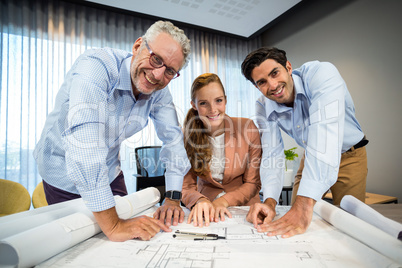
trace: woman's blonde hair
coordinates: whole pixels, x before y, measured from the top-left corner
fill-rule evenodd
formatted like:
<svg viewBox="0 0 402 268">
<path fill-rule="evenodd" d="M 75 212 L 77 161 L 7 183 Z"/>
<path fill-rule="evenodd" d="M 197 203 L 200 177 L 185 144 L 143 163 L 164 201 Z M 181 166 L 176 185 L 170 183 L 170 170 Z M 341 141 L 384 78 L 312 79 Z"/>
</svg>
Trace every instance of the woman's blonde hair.
<svg viewBox="0 0 402 268">
<path fill-rule="evenodd" d="M 210 163 L 212 155 L 212 150 L 208 136 L 208 131 L 199 116 L 197 110 L 190 108 L 184 121 L 184 142 L 186 151 L 194 173 L 198 176 L 201 175 L 207 175 L 210 171 Z M 196 100 L 196 93 L 202 88 L 210 83 L 215 82 L 220 85 L 225 96 L 225 91 L 222 83 L 218 75 L 211 73 L 204 73 L 196 78 L 192 83 L 191 92 L 191 99 L 195 104 Z"/>
</svg>

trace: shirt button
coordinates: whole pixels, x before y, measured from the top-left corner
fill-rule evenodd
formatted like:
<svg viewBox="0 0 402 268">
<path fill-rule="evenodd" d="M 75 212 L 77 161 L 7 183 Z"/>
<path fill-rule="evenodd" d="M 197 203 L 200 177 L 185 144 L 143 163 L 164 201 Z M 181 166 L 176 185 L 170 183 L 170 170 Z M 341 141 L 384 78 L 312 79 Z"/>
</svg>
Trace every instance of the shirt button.
<svg viewBox="0 0 402 268">
<path fill-rule="evenodd" d="M 305 144 L 306 143 L 303 139 L 303 143 Z"/>
<path fill-rule="evenodd" d="M 300 128 L 300 125 L 297 125 L 297 128 Z"/>
</svg>

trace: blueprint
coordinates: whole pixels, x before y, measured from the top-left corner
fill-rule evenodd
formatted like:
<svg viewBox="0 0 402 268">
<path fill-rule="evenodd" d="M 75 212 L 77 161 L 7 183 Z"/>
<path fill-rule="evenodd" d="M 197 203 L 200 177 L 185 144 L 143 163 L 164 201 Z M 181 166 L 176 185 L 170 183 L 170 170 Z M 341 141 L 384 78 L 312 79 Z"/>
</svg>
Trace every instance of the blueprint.
<svg viewBox="0 0 402 268">
<path fill-rule="evenodd" d="M 0 221 L 0 263 L 0 267 L 32 267 L 88 239 L 101 232 L 101 228 L 98 225 L 91 211 L 87 208 L 81 198 L 61 205 L 57 204 L 48 206 L 42 209 L 28 211 L 19 215 L 19 213 L 4 217 Z M 158 201 L 160 195 L 157 189 L 152 187 L 131 194 L 123 197 L 115 196 L 116 210 L 120 218 L 127 219 L 145 211 L 147 209 L 153 208 Z"/>
<path fill-rule="evenodd" d="M 116 267 L 176 268 L 187 267 L 191 268 L 244 267 L 364 267 L 402 267 L 392 260 L 351 237 L 329 224 L 316 214 L 314 214 L 312 223 L 306 233 L 285 239 L 278 236 L 269 237 L 265 234 L 257 232 L 253 225 L 245 220 L 249 207 L 231 207 L 232 218 L 226 218 L 224 222 L 212 223 L 207 227 L 199 228 L 185 222 L 176 226 L 172 226 L 173 232 L 160 232 L 149 241 L 132 240 L 124 242 L 111 242 L 101 233 L 69 249 L 38 265 L 37 267 Z M 178 238 L 173 235 L 177 230 L 184 232 L 211 233 L 218 235 L 226 239 L 195 241 L 191 238 Z M 290 208 L 278 205 L 276 218 L 283 216 Z M 143 213 L 151 217 L 153 211 Z"/>
</svg>

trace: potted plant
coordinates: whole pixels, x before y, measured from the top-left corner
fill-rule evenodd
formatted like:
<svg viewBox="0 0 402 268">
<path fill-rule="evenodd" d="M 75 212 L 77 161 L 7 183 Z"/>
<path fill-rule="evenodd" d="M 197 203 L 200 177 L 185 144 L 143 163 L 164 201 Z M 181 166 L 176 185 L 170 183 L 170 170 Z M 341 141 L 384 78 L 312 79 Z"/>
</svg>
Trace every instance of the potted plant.
<svg viewBox="0 0 402 268">
<path fill-rule="evenodd" d="M 292 186 L 293 176 L 293 169 L 289 169 L 289 171 L 287 167 L 287 162 L 290 161 L 294 161 L 298 156 L 298 154 L 294 152 L 297 148 L 298 147 L 293 147 L 293 148 L 286 150 L 284 150 L 285 158 L 285 173 L 284 182 L 283 186 Z"/>
</svg>

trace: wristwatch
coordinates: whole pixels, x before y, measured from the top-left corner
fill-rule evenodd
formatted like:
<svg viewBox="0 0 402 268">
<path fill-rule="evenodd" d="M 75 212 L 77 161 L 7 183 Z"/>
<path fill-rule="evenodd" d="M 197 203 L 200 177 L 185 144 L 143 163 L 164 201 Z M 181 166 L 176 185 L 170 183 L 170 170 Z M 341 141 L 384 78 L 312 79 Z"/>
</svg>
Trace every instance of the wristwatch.
<svg viewBox="0 0 402 268">
<path fill-rule="evenodd" d="M 167 198 L 174 200 L 181 200 L 182 194 L 180 191 L 178 191 L 172 190 L 174 191 L 169 191 L 165 192 L 164 197 Z"/>
</svg>

